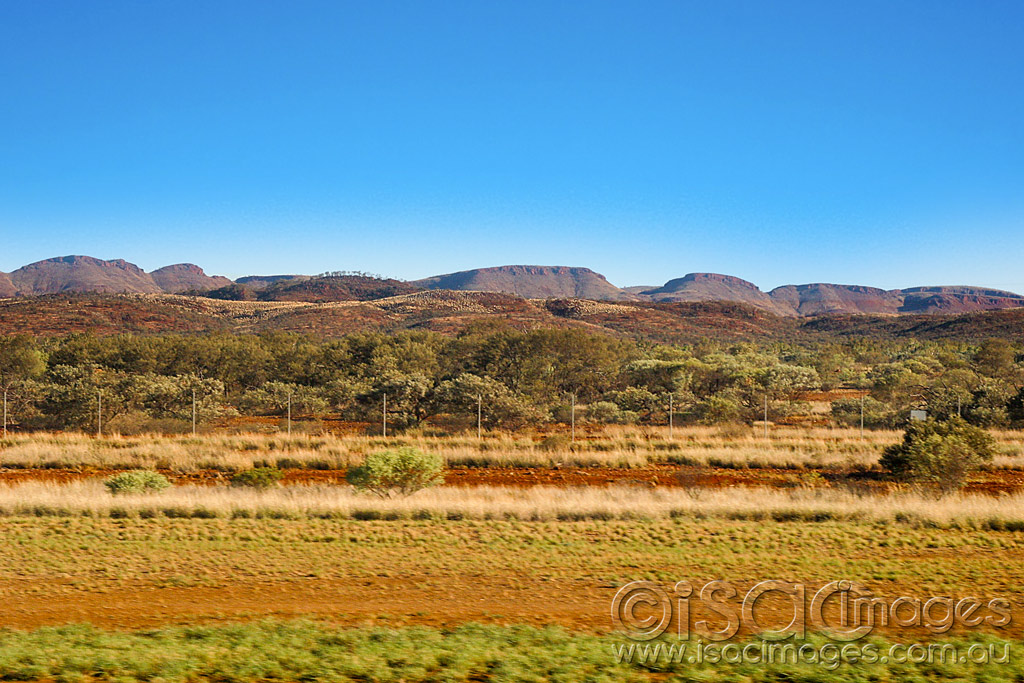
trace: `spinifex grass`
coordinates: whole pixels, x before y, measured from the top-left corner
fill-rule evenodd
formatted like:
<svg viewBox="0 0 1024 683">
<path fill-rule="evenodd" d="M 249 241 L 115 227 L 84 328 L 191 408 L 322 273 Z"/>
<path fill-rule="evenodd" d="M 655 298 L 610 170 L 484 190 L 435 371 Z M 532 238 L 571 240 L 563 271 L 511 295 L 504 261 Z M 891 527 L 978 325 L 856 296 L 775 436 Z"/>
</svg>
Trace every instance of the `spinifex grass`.
<svg viewBox="0 0 1024 683">
<path fill-rule="evenodd" d="M 517 521 L 363 521 L 324 519 L 134 519 L 33 517 L 0 519 L 4 552 L 0 556 L 0 613 L 15 619 L 23 598 L 66 600 L 77 591 L 129 592 L 141 609 L 155 610 L 146 591 L 171 585 L 270 591 L 270 586 L 336 585 L 355 592 L 353 601 L 336 608 L 340 613 L 358 609 L 360 601 L 378 594 L 385 612 L 398 608 L 385 598 L 406 596 L 405 614 L 444 614 L 497 598 L 502 590 L 516 591 L 520 604 L 546 596 L 553 601 L 537 603 L 537 616 L 547 618 L 558 601 L 581 600 L 580 616 L 587 624 L 607 624 L 608 604 L 619 584 L 635 579 L 708 581 L 721 578 L 741 584 L 773 578 L 823 584 L 840 578 L 864 582 L 874 589 L 912 595 L 974 595 L 1010 598 L 1018 610 L 1024 589 L 1024 533 L 930 528 L 867 522 L 765 523 L 746 520 L 667 519 L 646 521 L 525 522 Z M 326 594 L 310 602 L 309 611 L 319 613 Z"/>
<path fill-rule="evenodd" d="M 202 680 L 245 683 L 253 681 L 373 681 L 399 683 L 484 681 L 588 682 L 701 681 L 905 681 L 928 680 L 959 681 L 1019 681 L 1024 671 L 1019 660 L 1021 642 L 1012 642 L 1009 663 L 844 663 L 833 658 L 840 648 L 824 649 L 825 642 L 813 639 L 808 645 L 829 655 L 815 663 L 696 663 L 646 659 L 643 663 L 623 638 L 575 633 L 556 628 L 506 627 L 469 624 L 448 631 L 425 628 L 385 629 L 381 628 L 339 629 L 312 622 L 265 622 L 243 625 L 177 628 L 136 632 L 113 632 L 84 627 L 47 628 L 31 632 L 0 632 L 0 679 L 11 681 L 55 680 L 60 683 L 87 681 L 159 681 L 179 683 Z M 965 651 L 970 643 L 948 639 L 944 642 Z M 890 643 L 874 639 L 870 644 L 885 653 Z M 982 638 L 1001 654 L 1004 643 Z M 759 641 L 751 643 L 755 653 L 760 647 Z"/>
<path fill-rule="evenodd" d="M 361 461 L 367 452 L 405 445 L 440 454 L 449 465 L 534 467 L 541 466 L 588 466 L 639 467 L 660 462 L 728 467 L 832 468 L 837 469 L 873 467 L 885 446 L 897 441 L 901 434 L 892 431 L 866 432 L 863 440 L 855 429 L 776 429 L 765 439 L 756 428 L 725 429 L 705 427 L 676 428 L 670 438 L 666 427 L 588 427 L 580 425 L 575 444 L 566 439 L 546 440 L 544 435 L 527 432 L 522 434 L 491 433 L 478 440 L 475 435 L 434 436 L 413 432 L 392 437 L 286 434 L 206 434 L 195 437 L 156 435 L 95 437 L 82 434 L 60 433 L 15 434 L 0 440 L 0 467 L 47 468 L 89 467 L 111 469 L 159 468 L 183 472 L 214 468 L 233 472 L 262 464 L 312 468 L 344 468 Z M 994 467 L 1024 468 L 1024 432 L 996 432 L 999 452 Z"/>
<path fill-rule="evenodd" d="M 801 521 L 814 522 L 837 521 L 891 523 L 949 528 L 1024 531 L 1024 494 L 993 496 L 972 494 L 947 496 L 940 499 L 920 492 L 862 493 L 842 489 L 811 486 L 786 489 L 742 488 L 711 489 L 637 486 L 536 487 L 440 487 L 423 490 L 414 495 L 385 498 L 358 492 L 350 486 L 301 484 L 262 490 L 241 487 L 184 485 L 153 493 L 125 493 L 112 496 L 97 479 L 61 484 L 40 481 L 0 486 L 0 516 L 108 517 L 127 518 L 256 518 L 388 520 L 510 520 L 537 521 L 705 519 L 745 519 L 770 522 Z"/>
</svg>

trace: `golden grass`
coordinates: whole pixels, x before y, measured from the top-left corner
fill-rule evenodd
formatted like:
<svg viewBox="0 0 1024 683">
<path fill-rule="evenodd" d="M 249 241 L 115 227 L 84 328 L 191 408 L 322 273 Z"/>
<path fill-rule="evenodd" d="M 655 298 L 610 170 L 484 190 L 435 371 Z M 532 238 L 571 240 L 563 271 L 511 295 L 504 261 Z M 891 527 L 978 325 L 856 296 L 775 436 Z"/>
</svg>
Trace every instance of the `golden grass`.
<svg viewBox="0 0 1024 683">
<path fill-rule="evenodd" d="M 954 495 L 939 499 L 916 492 L 865 494 L 830 488 L 803 488 L 788 490 L 735 488 L 723 489 L 662 489 L 634 486 L 584 487 L 440 487 L 419 492 L 413 496 L 385 499 L 357 492 L 348 486 L 296 485 L 263 491 L 225 486 L 177 486 L 160 493 L 111 495 L 97 479 L 64 484 L 33 482 L 0 486 L 0 513 L 8 515 L 104 516 L 243 517 L 394 519 L 489 519 L 544 520 L 708 518 L 789 521 L 846 520 L 919 523 L 948 527 L 1024 530 L 1024 494 L 1005 496 Z"/>
<path fill-rule="evenodd" d="M 321 434 L 204 434 L 196 437 L 157 435 L 95 437 L 76 433 L 48 433 L 14 434 L 0 440 L 0 467 L 35 468 L 65 468 L 88 467 L 106 469 L 154 468 L 185 472 L 200 469 L 239 470 L 261 464 L 336 470 L 360 462 L 366 453 L 394 446 L 412 446 L 441 455 L 450 466 L 507 467 L 590 466 L 632 468 L 661 463 L 739 468 L 836 469 L 863 469 L 873 467 L 885 447 L 901 439 L 900 431 L 867 431 L 861 439 L 858 430 L 817 428 L 775 428 L 766 440 L 759 429 L 746 427 L 691 427 L 674 429 L 671 440 L 666 427 L 623 426 L 604 428 L 578 428 L 578 440 L 572 445 L 563 434 L 553 441 L 542 434 L 487 433 L 479 440 L 474 434 L 438 436 L 416 431 L 393 437 Z M 1007 469 L 1024 469 L 1024 433 L 1011 431 L 993 432 L 1000 450 L 992 466 Z"/>
</svg>

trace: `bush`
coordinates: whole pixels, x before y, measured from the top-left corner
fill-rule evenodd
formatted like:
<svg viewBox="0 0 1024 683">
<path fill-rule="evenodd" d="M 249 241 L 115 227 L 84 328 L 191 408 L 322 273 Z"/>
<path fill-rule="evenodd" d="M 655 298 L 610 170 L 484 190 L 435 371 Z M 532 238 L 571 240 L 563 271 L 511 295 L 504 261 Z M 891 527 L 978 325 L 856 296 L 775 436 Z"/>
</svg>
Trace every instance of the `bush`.
<svg viewBox="0 0 1024 683">
<path fill-rule="evenodd" d="M 868 428 L 882 428 L 893 427 L 898 424 L 898 414 L 896 410 L 870 396 L 866 396 L 863 400 L 863 406 L 864 426 Z M 832 416 L 839 424 L 852 427 L 859 426 L 861 419 L 861 399 L 839 399 L 832 402 L 831 409 Z"/>
<path fill-rule="evenodd" d="M 617 404 L 609 401 L 598 401 L 587 406 L 585 413 L 586 420 L 592 422 L 606 424 L 628 424 L 638 422 L 639 415 L 632 411 L 621 410 Z"/>
<path fill-rule="evenodd" d="M 231 477 L 231 482 L 232 486 L 254 488 L 264 490 L 277 486 L 283 476 L 283 472 L 279 469 L 271 467 L 258 467 L 240 472 Z"/>
<path fill-rule="evenodd" d="M 142 470 L 136 470 L 117 474 L 105 480 L 104 484 L 112 494 L 135 493 L 149 493 L 161 491 L 171 486 L 170 481 L 164 476 L 154 471 Z"/>
<path fill-rule="evenodd" d="M 349 469 L 346 476 L 347 481 L 357 489 L 373 493 L 384 498 L 389 498 L 395 495 L 410 495 L 424 488 L 436 485 L 442 481 L 444 464 L 442 458 L 438 455 L 424 453 L 412 447 L 404 447 L 395 449 L 369 454 L 362 465 Z"/>
<path fill-rule="evenodd" d="M 992 459 L 994 452 L 994 439 L 984 430 L 969 424 L 961 418 L 952 418 L 944 421 L 929 420 L 910 423 L 906 429 L 902 443 L 886 448 L 879 464 L 899 479 L 933 485 L 945 492 L 959 489 L 965 484 L 968 473 Z"/>
</svg>

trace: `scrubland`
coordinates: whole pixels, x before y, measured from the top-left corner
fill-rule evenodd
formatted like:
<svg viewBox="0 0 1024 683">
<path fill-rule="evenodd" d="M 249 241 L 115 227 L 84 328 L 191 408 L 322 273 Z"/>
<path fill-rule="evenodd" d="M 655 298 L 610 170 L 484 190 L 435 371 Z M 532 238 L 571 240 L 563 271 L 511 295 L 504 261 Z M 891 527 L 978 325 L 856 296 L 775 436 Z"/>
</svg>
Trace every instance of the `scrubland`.
<svg viewBox="0 0 1024 683">
<path fill-rule="evenodd" d="M 106 469 L 156 468 L 184 472 L 206 469 L 233 471 L 260 464 L 316 469 L 342 469 L 359 462 L 369 451 L 407 445 L 440 454 L 450 466 L 509 467 L 595 466 L 633 468 L 662 463 L 737 468 L 829 469 L 871 469 L 886 446 L 900 440 L 900 431 L 866 431 L 862 437 L 857 429 L 772 429 L 766 438 L 758 427 L 678 427 L 670 433 L 667 427 L 608 427 L 587 432 L 581 427 L 574 442 L 567 432 L 513 434 L 498 432 L 483 435 L 435 436 L 424 430 L 390 437 L 322 434 L 203 434 L 196 436 L 143 435 L 98 437 L 79 433 L 43 433 L 11 434 L 0 442 L 0 468 L 91 468 Z M 994 431 L 999 452 L 991 466 L 1004 469 L 1024 469 L 1024 431 Z"/>
</svg>

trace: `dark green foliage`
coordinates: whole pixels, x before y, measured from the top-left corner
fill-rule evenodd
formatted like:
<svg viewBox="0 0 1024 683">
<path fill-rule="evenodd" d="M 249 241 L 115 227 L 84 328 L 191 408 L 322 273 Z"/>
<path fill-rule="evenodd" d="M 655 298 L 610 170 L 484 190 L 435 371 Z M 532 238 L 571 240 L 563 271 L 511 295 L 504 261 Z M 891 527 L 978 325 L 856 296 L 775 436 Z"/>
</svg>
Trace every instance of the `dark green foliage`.
<svg viewBox="0 0 1024 683">
<path fill-rule="evenodd" d="M 283 476 L 283 472 L 279 469 L 271 467 L 258 467 L 239 472 L 232 476 L 231 481 L 232 486 L 253 488 L 263 490 L 269 489 L 278 485 Z"/>
<path fill-rule="evenodd" d="M 490 429 L 513 429 L 550 420 L 568 420 L 569 397 L 575 394 L 579 420 L 667 424 L 670 393 L 676 423 L 748 423 L 761 419 L 767 395 L 770 421 L 801 411 L 800 392 L 840 387 L 866 390 L 866 427 L 893 427 L 910 408 L 925 404 L 933 417 L 963 416 L 971 424 L 993 427 L 1024 425 L 1024 363 L 1020 347 L 1006 341 L 986 341 L 979 344 L 855 339 L 844 342 L 789 344 L 776 342 L 725 344 L 709 340 L 688 348 L 615 338 L 578 329 L 517 330 L 493 321 L 468 327 L 455 336 L 422 331 L 354 334 L 330 341 L 293 333 L 136 336 L 75 334 L 56 338 L 0 337 L 0 385 L 9 388 L 9 416 L 23 428 L 95 430 L 99 395 L 102 391 L 104 424 L 139 431 L 153 420 L 172 420 L 191 428 L 192 388 L 196 388 L 199 423 L 238 413 L 284 416 L 291 395 L 293 413 L 369 422 L 378 428 L 386 394 L 389 430 L 416 427 L 435 419 L 466 429 L 475 428 L 477 396 L 483 397 L 482 423 Z M 859 403 L 837 400 L 832 416 L 839 424 L 859 425 Z"/>
<path fill-rule="evenodd" d="M 424 627 L 347 629 L 300 621 L 286 622 L 265 621 L 256 623 L 172 627 L 139 631 L 106 631 L 83 625 L 42 628 L 34 631 L 6 630 L 0 633 L 0 679 L 15 681 L 55 680 L 60 681 L 114 680 L 126 683 L 141 681 L 242 683 L 248 681 L 388 681 L 461 683 L 471 681 L 556 681 L 560 683 L 635 683 L 653 681 L 781 681 L 866 683 L 870 681 L 1021 681 L 1022 669 L 1019 658 L 1004 655 L 1004 646 L 1016 651 L 1020 641 L 1005 642 L 986 635 L 974 640 L 947 638 L 936 641 L 936 648 L 948 645 L 965 654 L 973 641 L 991 655 L 991 663 L 976 664 L 955 659 L 945 664 L 917 664 L 886 657 L 851 662 L 839 656 L 840 647 L 819 637 L 808 640 L 807 646 L 817 657 L 814 663 L 784 659 L 770 663 L 729 663 L 723 658 L 700 663 L 672 660 L 667 647 L 674 641 L 633 642 L 618 633 L 605 635 L 571 632 L 557 627 L 503 626 L 468 624 L 444 630 Z M 875 638 L 863 642 L 876 653 L 887 654 L 890 643 Z M 731 644 L 738 651 L 748 643 L 742 640 Z M 758 652 L 762 644 L 755 640 L 750 646 Z"/>
<path fill-rule="evenodd" d="M 950 491 L 962 488 L 969 473 L 993 458 L 995 441 L 985 430 L 969 424 L 962 419 L 954 417 L 943 421 L 933 420 L 911 422 L 907 427 L 902 442 L 889 447 L 885 450 L 879 464 L 899 479 L 935 486 L 942 491 Z"/>
</svg>

